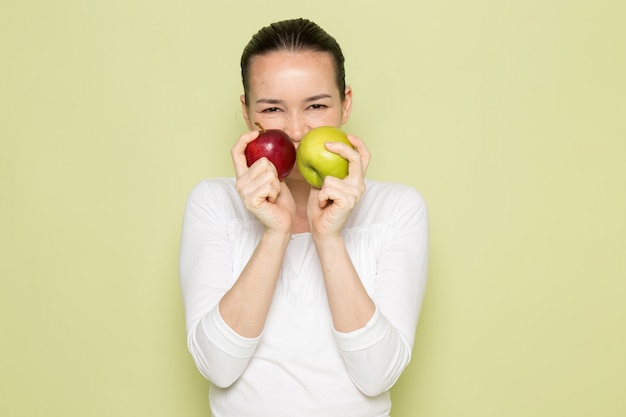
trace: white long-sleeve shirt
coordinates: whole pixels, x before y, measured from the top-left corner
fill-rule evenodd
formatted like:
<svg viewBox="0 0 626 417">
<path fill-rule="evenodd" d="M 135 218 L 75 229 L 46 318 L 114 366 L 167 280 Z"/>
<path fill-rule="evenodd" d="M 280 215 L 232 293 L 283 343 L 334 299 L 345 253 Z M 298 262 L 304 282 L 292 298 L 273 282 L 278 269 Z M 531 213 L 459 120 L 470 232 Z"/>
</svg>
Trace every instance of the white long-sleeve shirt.
<svg viewBox="0 0 626 417">
<path fill-rule="evenodd" d="M 232 286 L 249 260 L 263 232 L 262 225 L 247 211 L 235 189 L 233 177 L 201 181 L 192 191 L 185 209 L 180 254 L 180 280 L 185 310 L 189 350 L 200 372 L 211 382 L 210 399 L 213 417 L 313 416 L 318 417 L 387 417 L 391 407 L 389 390 L 410 361 L 416 327 L 426 285 L 428 249 L 428 218 L 426 206 L 420 194 L 412 188 L 398 184 L 366 181 L 367 189 L 344 227 L 343 240 L 358 274 L 377 309 L 365 327 L 349 333 L 340 333 L 333 328 L 319 261 L 309 232 L 293 235 L 287 249 L 271 307 L 262 334 L 255 338 L 242 337 L 229 327 L 220 316 L 218 302 Z"/>
</svg>

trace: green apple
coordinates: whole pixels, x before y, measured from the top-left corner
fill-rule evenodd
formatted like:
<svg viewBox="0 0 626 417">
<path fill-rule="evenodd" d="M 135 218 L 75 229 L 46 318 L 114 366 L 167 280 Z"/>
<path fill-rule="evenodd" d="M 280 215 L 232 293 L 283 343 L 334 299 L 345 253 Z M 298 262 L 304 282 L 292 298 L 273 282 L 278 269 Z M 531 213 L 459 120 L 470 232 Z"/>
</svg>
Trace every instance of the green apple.
<svg viewBox="0 0 626 417">
<path fill-rule="evenodd" d="M 325 177 L 330 176 L 336 177 L 342 179 L 348 175 L 349 162 L 340 155 L 326 149 L 325 144 L 328 142 L 342 142 L 353 148 L 346 135 L 343 131 L 338 128 L 330 126 L 323 126 L 311 130 L 305 134 L 297 148 L 296 157 L 296 163 L 300 172 L 309 184 L 316 188 L 321 188 Z"/>
</svg>

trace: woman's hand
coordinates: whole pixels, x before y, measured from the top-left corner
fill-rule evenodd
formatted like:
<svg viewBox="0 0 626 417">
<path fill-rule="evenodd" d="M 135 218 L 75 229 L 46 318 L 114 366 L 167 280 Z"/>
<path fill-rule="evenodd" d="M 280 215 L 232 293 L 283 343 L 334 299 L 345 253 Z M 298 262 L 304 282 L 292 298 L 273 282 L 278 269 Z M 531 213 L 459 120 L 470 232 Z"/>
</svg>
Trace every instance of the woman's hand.
<svg viewBox="0 0 626 417">
<path fill-rule="evenodd" d="M 248 168 L 244 151 L 247 145 L 258 137 L 259 131 L 254 130 L 243 134 L 231 149 L 231 153 L 236 175 L 236 188 L 245 206 L 265 227 L 267 231 L 290 233 L 293 219 L 295 215 L 295 202 L 288 188 L 284 182 L 279 181 L 276 169 L 272 163 L 266 158 L 259 159 Z"/>
<path fill-rule="evenodd" d="M 326 177 L 320 190 L 312 189 L 308 201 L 307 212 L 313 239 L 320 262 L 334 328 L 339 332 L 346 333 L 362 328 L 372 317 L 376 308 L 374 302 L 369 296 L 349 256 L 341 235 L 344 225 L 365 191 L 365 175 L 370 159 L 370 154 L 365 145 L 358 137 L 347 135 L 354 149 L 342 143 L 327 143 L 327 149 L 340 155 L 349 161 L 349 174 L 342 180 L 335 177 Z"/>
<path fill-rule="evenodd" d="M 316 238 L 333 237 L 339 236 L 352 210 L 356 205 L 365 191 L 365 174 L 371 158 L 371 154 L 361 139 L 352 135 L 348 135 L 348 139 L 352 143 L 354 149 L 342 143 L 332 142 L 326 144 L 327 149 L 340 155 L 349 161 L 349 175 L 342 180 L 335 177 L 326 177 L 320 190 L 312 188 L 309 198 L 307 210 L 311 231 Z"/>
</svg>

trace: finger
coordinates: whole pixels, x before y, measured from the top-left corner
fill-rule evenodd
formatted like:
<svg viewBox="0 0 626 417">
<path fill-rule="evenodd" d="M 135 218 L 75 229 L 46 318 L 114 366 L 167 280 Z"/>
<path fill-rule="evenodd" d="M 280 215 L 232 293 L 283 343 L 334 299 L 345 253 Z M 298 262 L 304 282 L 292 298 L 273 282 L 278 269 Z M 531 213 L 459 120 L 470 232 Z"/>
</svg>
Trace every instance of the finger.
<svg viewBox="0 0 626 417">
<path fill-rule="evenodd" d="M 324 199 L 324 201 L 331 201 L 339 207 L 350 209 L 354 207 L 362 194 L 362 188 L 357 185 L 351 184 L 349 182 L 341 180 L 335 177 L 328 176 L 325 179 L 319 195 L 320 205 Z"/>
<path fill-rule="evenodd" d="M 237 177 L 236 184 L 237 188 L 240 190 L 240 194 L 247 190 L 250 185 L 255 184 L 260 184 L 278 182 L 278 174 L 274 165 L 266 158 L 261 158 L 256 161 L 248 168 L 247 167 L 241 176 Z"/>
<path fill-rule="evenodd" d="M 351 173 L 359 172 L 362 175 L 364 175 L 368 167 L 371 156 L 368 149 L 360 138 L 352 135 L 347 135 L 353 147 L 351 147 L 344 143 L 338 142 L 326 142 L 326 148 L 330 151 L 338 154 L 350 162 L 349 169 Z"/>
<path fill-rule="evenodd" d="M 360 155 L 362 168 L 364 174 L 368 167 L 371 160 L 371 154 L 369 150 L 362 139 L 356 136 L 349 134 L 347 134 L 348 139 L 354 147 L 356 152 Z"/>
<path fill-rule="evenodd" d="M 319 207 L 323 207 L 321 198 L 323 198 L 324 197 L 320 197 L 321 190 L 314 187 L 311 187 L 311 189 L 309 195 L 309 200 L 308 204 L 314 203 L 315 205 Z"/>
<path fill-rule="evenodd" d="M 251 176 L 255 176 L 265 172 L 269 172 L 273 174 L 278 178 L 278 172 L 275 166 L 269 159 L 265 157 L 261 157 L 251 165 L 248 169 Z"/>
<path fill-rule="evenodd" d="M 328 151 L 335 153 L 341 156 L 349 161 L 356 159 L 360 159 L 360 155 L 356 151 L 354 148 L 345 143 L 341 142 L 326 142 L 325 146 Z"/>
<path fill-rule="evenodd" d="M 312 188 L 311 192 L 311 196 L 317 200 L 318 206 L 320 208 L 324 208 L 332 202 L 332 200 L 328 191 L 328 187 L 326 185 L 326 179 L 323 184 L 321 189 Z"/>
<path fill-rule="evenodd" d="M 258 208 L 266 201 L 274 202 L 276 199 L 280 191 L 280 183 L 276 175 L 270 171 L 264 171 L 257 175 L 251 178 L 240 186 L 240 194 L 247 207 Z M 253 169 L 248 172 L 252 173 Z"/>
<path fill-rule="evenodd" d="M 236 178 L 236 188 L 244 201 L 247 195 L 254 192 L 260 185 L 278 182 L 278 175 L 275 167 L 265 158 L 261 158 L 244 171 L 241 175 Z"/>
<path fill-rule="evenodd" d="M 245 150 L 248 144 L 257 138 L 259 134 L 259 130 L 254 130 L 241 135 L 240 137 L 231 149 L 231 155 L 236 174 L 238 177 L 243 175 L 247 169 L 247 164 L 245 154 Z"/>
</svg>

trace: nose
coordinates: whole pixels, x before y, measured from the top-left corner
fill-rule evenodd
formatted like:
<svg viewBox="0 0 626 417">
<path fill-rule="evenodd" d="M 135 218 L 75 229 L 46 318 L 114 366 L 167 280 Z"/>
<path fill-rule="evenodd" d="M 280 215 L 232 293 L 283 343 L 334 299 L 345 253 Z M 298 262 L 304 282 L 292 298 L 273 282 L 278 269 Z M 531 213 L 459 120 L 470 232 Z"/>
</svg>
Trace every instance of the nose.
<svg viewBox="0 0 626 417">
<path fill-rule="evenodd" d="M 292 115 L 287 122 L 286 132 L 294 142 L 297 145 L 301 140 L 305 134 L 308 130 L 305 121 L 303 117 L 299 115 Z"/>
</svg>

